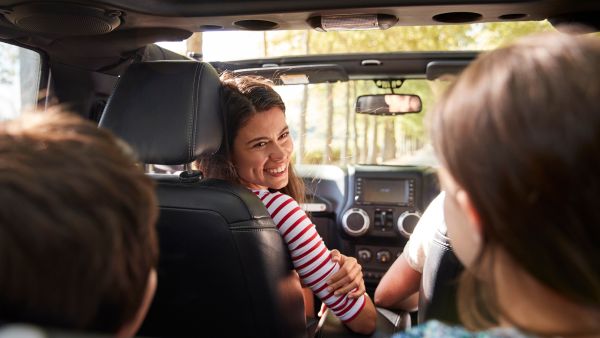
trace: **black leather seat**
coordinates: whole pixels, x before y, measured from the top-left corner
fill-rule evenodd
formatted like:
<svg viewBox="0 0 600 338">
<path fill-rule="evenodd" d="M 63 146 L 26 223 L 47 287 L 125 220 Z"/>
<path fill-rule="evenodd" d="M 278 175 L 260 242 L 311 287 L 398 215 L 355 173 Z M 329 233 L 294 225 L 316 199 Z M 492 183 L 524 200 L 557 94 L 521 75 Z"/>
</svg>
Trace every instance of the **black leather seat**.
<svg viewBox="0 0 600 338">
<path fill-rule="evenodd" d="M 306 337 L 306 327 L 301 289 L 284 242 L 260 200 L 246 188 L 220 180 L 202 180 L 191 170 L 179 176 L 155 175 L 160 208 L 160 218 L 157 226 L 160 240 L 160 260 L 158 272 L 158 289 L 149 313 L 139 334 L 145 336 Z M 100 123 L 101 127 L 110 129 L 130 144 L 144 163 L 173 165 L 188 164 L 198 156 L 208 156 L 218 149 L 221 139 L 220 84 L 216 71 L 208 64 L 189 61 L 135 63 L 123 75 L 108 103 Z"/>
<path fill-rule="evenodd" d="M 458 314 L 457 305 L 457 298 L 458 280 L 464 268 L 454 253 L 450 244 L 449 238 L 437 230 L 428 252 L 423 271 L 420 290 L 419 301 L 418 322 L 421 323 L 431 319 L 439 320 L 449 324 L 461 324 Z"/>
</svg>

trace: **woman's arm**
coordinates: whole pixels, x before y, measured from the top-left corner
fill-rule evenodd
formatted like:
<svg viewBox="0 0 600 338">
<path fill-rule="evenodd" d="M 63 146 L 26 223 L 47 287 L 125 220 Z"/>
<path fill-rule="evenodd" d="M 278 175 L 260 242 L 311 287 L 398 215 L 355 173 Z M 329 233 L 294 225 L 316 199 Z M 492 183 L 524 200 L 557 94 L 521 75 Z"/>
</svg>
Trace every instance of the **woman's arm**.
<svg viewBox="0 0 600 338">
<path fill-rule="evenodd" d="M 363 295 L 366 291 L 362 271 L 362 267 L 354 257 L 348 257 L 342 254 L 336 249 L 330 251 L 332 258 L 332 260 L 340 265 L 340 269 L 327 280 L 328 288 L 329 291 L 334 291 L 334 295 L 344 294 L 348 294 L 349 298 L 357 298 Z"/>
<path fill-rule="evenodd" d="M 375 331 L 376 327 L 376 323 L 377 315 L 375 307 L 372 301 L 366 292 L 363 296 L 365 300 L 364 308 L 359 312 L 357 316 L 352 319 L 344 321 L 344 324 L 354 332 L 367 335 L 371 334 Z"/>
<path fill-rule="evenodd" d="M 340 265 L 340 269 L 333 275 L 329 278 L 327 282 L 329 290 L 334 292 L 334 294 L 345 295 L 351 299 L 360 297 L 364 295 L 366 302 L 363 309 L 356 318 L 345 323 L 352 331 L 364 334 L 370 334 L 375 330 L 376 316 L 376 310 L 369 296 L 365 292 L 366 290 L 362 272 L 362 268 L 355 258 L 342 255 L 338 250 L 331 250 L 332 260 Z"/>
<path fill-rule="evenodd" d="M 372 333 L 375 328 L 376 314 L 374 306 L 367 294 L 353 299 L 346 294 L 335 295 L 333 291 L 329 291 L 327 282 L 340 268 L 339 264 L 335 263 L 332 259 L 330 251 L 325 246 L 314 225 L 303 210 L 299 206 L 297 202 L 289 196 L 281 193 L 271 193 L 267 191 L 258 191 L 257 195 L 262 200 L 288 247 L 294 266 L 304 285 L 310 288 L 333 313 L 353 331 L 365 334 Z"/>
<path fill-rule="evenodd" d="M 412 296 L 419 291 L 420 283 L 422 274 L 411 267 L 402 253 L 396 260 L 389 269 L 381 280 L 375 292 L 374 298 L 377 305 L 386 308 L 410 311 L 414 310 L 417 306 Z"/>
</svg>

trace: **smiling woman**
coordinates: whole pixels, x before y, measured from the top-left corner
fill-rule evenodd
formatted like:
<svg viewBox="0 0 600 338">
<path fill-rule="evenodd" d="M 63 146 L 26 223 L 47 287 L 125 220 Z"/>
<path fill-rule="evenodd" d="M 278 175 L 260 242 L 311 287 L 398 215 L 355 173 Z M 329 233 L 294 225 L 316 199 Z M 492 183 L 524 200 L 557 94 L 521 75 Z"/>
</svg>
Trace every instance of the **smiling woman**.
<svg viewBox="0 0 600 338">
<path fill-rule="evenodd" d="M 274 189 L 283 189 L 288 183 L 288 167 L 293 149 L 293 144 L 283 111 L 278 107 L 274 107 L 254 116 L 239 131 L 234 143 L 232 160 L 236 167 L 241 183 L 253 189 L 266 190 L 270 187 Z"/>
<path fill-rule="evenodd" d="M 253 155 L 268 154 L 265 149 L 272 149 L 273 144 L 269 145 L 265 142 L 272 138 L 280 145 L 280 138 L 283 134 L 283 128 L 288 128 L 285 119 L 285 105 L 281 98 L 272 88 L 267 80 L 248 77 L 236 77 L 229 73 L 225 73 L 221 77 L 225 90 L 224 99 L 226 107 L 224 145 L 213 157 L 199 159 L 198 164 L 207 176 L 220 178 L 247 185 L 251 182 L 250 188 L 265 186 L 266 182 L 254 181 L 257 175 L 264 176 L 262 172 L 264 163 L 260 164 L 261 168 L 256 168 L 258 160 Z M 287 162 L 286 169 L 285 182 L 279 189 L 301 202 L 304 197 L 304 190 L 288 160 L 294 147 L 290 138 L 284 138 L 284 140 L 289 140 L 289 151 L 286 157 L 272 162 Z M 234 163 L 234 157 L 244 165 L 236 167 Z M 270 115 L 256 115 L 257 112 L 268 112 L 274 113 Z M 282 133 L 274 136 L 270 130 L 271 126 L 275 128 L 275 133 Z M 265 127 L 266 120 L 272 123 Z M 254 100 L 250 100 L 247 96 L 252 96 Z M 252 170 L 254 178 L 249 175 Z M 273 117 L 265 120 L 266 116 Z M 258 129 L 264 133 L 257 133 Z M 269 159 L 262 157 L 263 161 Z"/>
<path fill-rule="evenodd" d="M 295 268 L 304 286 L 308 288 L 341 320 L 353 331 L 366 334 L 374 332 L 376 316 L 374 305 L 365 291 L 365 287 L 360 266 L 355 258 L 345 257 L 336 251 L 330 252 L 317 232 L 315 226 L 298 204 L 304 197 L 303 182 L 295 175 L 291 161 L 293 145 L 285 118 L 285 105 L 270 83 L 263 78 L 246 76 L 237 77 L 225 72 L 222 78 L 224 88 L 223 97 L 225 108 L 224 116 L 225 124 L 224 145 L 214 156 L 198 159 L 198 166 L 209 177 L 222 178 L 242 184 L 253 191 L 264 204 L 287 245 Z M 307 316 L 312 316 L 312 293 L 305 296 Z"/>
</svg>

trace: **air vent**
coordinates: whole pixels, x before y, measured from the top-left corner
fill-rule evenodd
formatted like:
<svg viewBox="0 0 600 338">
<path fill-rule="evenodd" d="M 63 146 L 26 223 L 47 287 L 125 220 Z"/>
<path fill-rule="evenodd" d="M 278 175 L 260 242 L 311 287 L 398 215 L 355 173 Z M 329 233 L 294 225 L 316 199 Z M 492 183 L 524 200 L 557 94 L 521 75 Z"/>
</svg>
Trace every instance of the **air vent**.
<svg viewBox="0 0 600 338">
<path fill-rule="evenodd" d="M 225 27 L 218 25 L 203 25 L 199 27 L 200 32 L 201 31 L 216 31 L 221 30 Z"/>
<path fill-rule="evenodd" d="M 525 18 L 529 15 L 521 13 L 520 13 L 516 13 L 512 14 L 507 14 L 499 16 L 498 18 L 502 20 L 517 20 Z"/>
<path fill-rule="evenodd" d="M 9 12 L 5 14 L 6 18 L 13 24 L 23 30 L 40 33 L 51 36 L 73 36 L 96 35 L 108 33 L 117 28 L 121 23 L 121 17 L 123 13 L 119 11 L 108 10 L 79 4 L 55 2 L 48 3 L 35 3 L 16 6 Z"/>
<path fill-rule="evenodd" d="M 240 28 L 248 30 L 254 30 L 258 31 L 267 30 L 271 30 L 277 28 L 279 25 L 276 23 L 271 21 L 263 20 L 242 20 L 234 22 L 234 25 Z"/>
<path fill-rule="evenodd" d="M 444 13 L 433 16 L 433 20 L 438 22 L 445 23 L 454 23 L 458 24 L 463 23 L 468 23 L 475 22 L 481 19 L 482 15 L 478 13 L 470 12 L 450 12 L 448 13 Z"/>
</svg>

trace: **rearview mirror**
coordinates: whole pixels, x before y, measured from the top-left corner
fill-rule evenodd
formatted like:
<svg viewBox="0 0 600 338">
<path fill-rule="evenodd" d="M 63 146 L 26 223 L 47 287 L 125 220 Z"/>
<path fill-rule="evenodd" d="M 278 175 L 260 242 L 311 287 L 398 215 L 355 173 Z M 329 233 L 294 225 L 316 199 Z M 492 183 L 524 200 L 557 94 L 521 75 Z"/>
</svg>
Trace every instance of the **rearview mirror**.
<svg viewBox="0 0 600 338">
<path fill-rule="evenodd" d="M 408 94 L 378 94 L 376 95 L 365 95 L 357 97 L 356 108 L 356 113 L 363 114 L 378 115 L 382 116 L 389 115 L 396 115 L 414 113 L 419 113 L 422 109 L 422 103 L 421 99 L 418 95 Z"/>
</svg>

